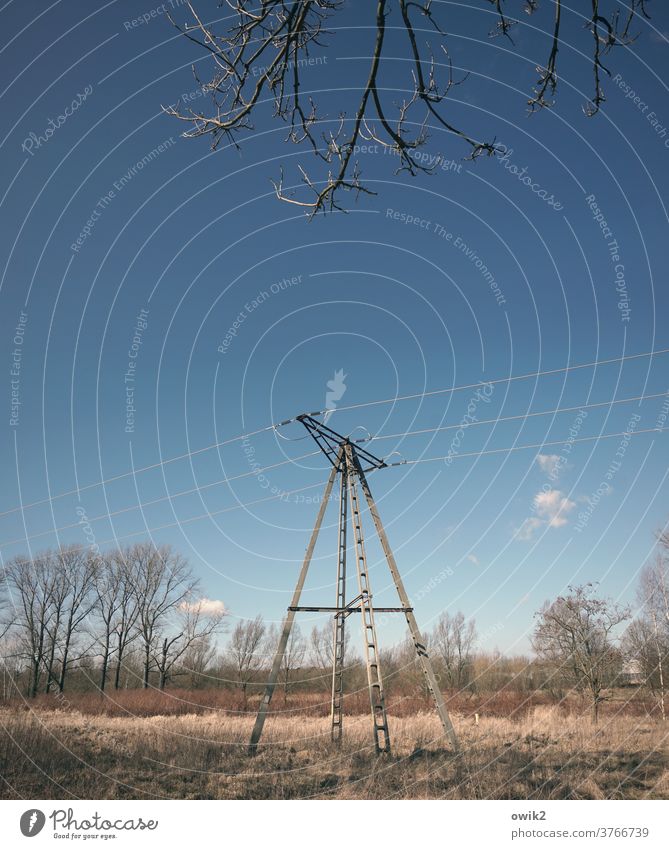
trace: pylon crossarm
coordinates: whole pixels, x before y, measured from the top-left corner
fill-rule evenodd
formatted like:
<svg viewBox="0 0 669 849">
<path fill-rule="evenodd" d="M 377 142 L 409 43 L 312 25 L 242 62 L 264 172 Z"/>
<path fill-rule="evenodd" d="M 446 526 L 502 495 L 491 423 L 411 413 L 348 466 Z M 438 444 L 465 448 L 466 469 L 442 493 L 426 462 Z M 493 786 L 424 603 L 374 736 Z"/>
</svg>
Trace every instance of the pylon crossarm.
<svg viewBox="0 0 669 849">
<path fill-rule="evenodd" d="M 261 701 L 249 744 L 249 754 L 255 754 L 262 732 L 268 708 L 280 673 L 281 665 L 287 646 L 295 615 L 295 610 L 298 606 L 310 564 L 337 473 L 337 466 L 333 466 L 325 488 L 323 498 L 305 555 L 294 592 L 291 605 L 288 610 L 269 676 L 264 694 Z"/>
<path fill-rule="evenodd" d="M 333 465 L 338 465 L 337 453 L 340 446 L 349 443 L 349 438 L 331 429 L 307 413 L 296 417 L 304 426 Z M 387 467 L 385 461 L 362 448 L 356 445 L 355 450 L 356 457 L 363 460 L 368 467 L 366 471 Z"/>
</svg>

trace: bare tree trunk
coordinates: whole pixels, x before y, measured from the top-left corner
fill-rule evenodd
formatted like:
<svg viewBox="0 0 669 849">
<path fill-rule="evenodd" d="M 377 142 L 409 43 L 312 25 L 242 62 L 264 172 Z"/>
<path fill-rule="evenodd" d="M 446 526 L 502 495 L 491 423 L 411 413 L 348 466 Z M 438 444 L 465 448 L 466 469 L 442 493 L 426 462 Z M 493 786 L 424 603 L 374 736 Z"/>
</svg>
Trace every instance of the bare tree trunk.
<svg viewBox="0 0 669 849">
<path fill-rule="evenodd" d="M 655 613 L 653 613 L 652 616 L 653 626 L 658 662 L 658 668 L 660 688 L 660 704 L 662 721 L 666 721 L 665 704 L 665 692 L 663 666 L 663 656 L 660 645 L 657 620 Z"/>
<path fill-rule="evenodd" d="M 119 640 L 119 644 L 117 648 L 117 658 L 114 677 L 114 689 L 118 690 L 120 686 L 120 679 L 122 664 L 123 649 Z"/>
<path fill-rule="evenodd" d="M 148 690 L 149 684 L 150 662 L 150 645 L 148 641 L 145 644 L 144 674 L 143 675 L 143 688 Z"/>
<path fill-rule="evenodd" d="M 59 691 L 61 694 L 64 690 L 64 686 L 67 668 L 68 659 L 69 651 L 69 643 L 70 641 L 68 637 L 65 645 L 63 655 L 60 674 L 58 684 Z"/>
<path fill-rule="evenodd" d="M 114 689 L 116 690 L 120 689 L 121 662 L 120 658 L 119 658 L 116 665 L 115 669 L 114 682 Z"/>
<path fill-rule="evenodd" d="M 33 658 L 32 665 L 32 679 L 29 694 L 31 698 L 36 698 L 39 685 L 40 671 L 40 656 L 38 655 Z"/>
<path fill-rule="evenodd" d="M 100 682 L 99 689 L 103 693 L 105 689 L 109 659 L 109 639 L 106 639 L 103 653 L 102 658 Z"/>
<path fill-rule="evenodd" d="M 592 719 L 594 724 L 598 724 L 599 718 L 599 712 L 600 700 L 599 696 L 593 696 L 592 713 Z"/>
<path fill-rule="evenodd" d="M 167 663 L 168 641 L 166 637 L 163 642 L 160 666 L 159 669 L 160 676 L 159 677 L 159 688 L 161 691 L 165 689 L 166 679 Z"/>
<path fill-rule="evenodd" d="M 53 634 L 51 638 L 51 643 L 46 670 L 46 678 L 45 693 L 49 693 L 52 681 L 54 680 L 53 669 L 55 659 L 56 645 L 60 623 L 60 616 L 58 611 L 54 628 Z"/>
</svg>

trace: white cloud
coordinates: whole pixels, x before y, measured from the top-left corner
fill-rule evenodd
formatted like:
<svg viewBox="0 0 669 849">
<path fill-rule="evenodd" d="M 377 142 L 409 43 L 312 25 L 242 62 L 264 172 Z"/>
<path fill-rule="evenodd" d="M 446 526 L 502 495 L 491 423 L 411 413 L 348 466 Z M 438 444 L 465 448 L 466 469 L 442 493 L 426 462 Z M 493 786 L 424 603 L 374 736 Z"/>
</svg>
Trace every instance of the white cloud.
<svg viewBox="0 0 669 849">
<path fill-rule="evenodd" d="M 194 612 L 199 611 L 204 616 L 214 616 L 226 614 L 226 608 L 224 602 L 219 600 L 214 600 L 203 598 L 193 602 L 183 602 L 182 609 Z"/>
<path fill-rule="evenodd" d="M 537 455 L 536 460 L 542 472 L 549 475 L 552 471 L 555 475 L 557 472 L 557 464 L 560 458 L 558 454 L 540 454 Z"/>
<path fill-rule="evenodd" d="M 471 553 L 467 555 L 467 559 L 475 565 L 479 566 L 479 559 L 472 553 Z"/>
<path fill-rule="evenodd" d="M 516 532 L 516 537 L 521 540 L 528 540 L 532 538 L 535 530 L 543 525 L 543 521 L 536 517 L 532 517 L 525 519 L 520 528 Z"/>
<path fill-rule="evenodd" d="M 516 537 L 521 540 L 529 540 L 539 528 L 546 527 L 558 528 L 568 524 L 568 515 L 576 506 L 576 501 L 571 500 L 562 492 L 556 489 L 540 490 L 533 499 L 534 510 L 535 516 L 526 518 L 516 533 Z"/>
<path fill-rule="evenodd" d="M 576 502 L 565 496 L 560 490 L 555 489 L 551 489 L 547 491 L 541 491 L 534 497 L 534 505 L 536 513 L 552 527 L 560 527 L 568 523 L 567 514 L 575 508 Z"/>
</svg>

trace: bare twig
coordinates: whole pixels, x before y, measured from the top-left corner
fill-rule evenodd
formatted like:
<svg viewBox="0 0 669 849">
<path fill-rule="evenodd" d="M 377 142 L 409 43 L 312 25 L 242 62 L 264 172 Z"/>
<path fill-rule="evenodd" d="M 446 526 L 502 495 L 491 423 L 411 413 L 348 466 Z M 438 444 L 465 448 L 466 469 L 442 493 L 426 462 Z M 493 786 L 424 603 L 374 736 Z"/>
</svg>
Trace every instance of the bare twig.
<svg viewBox="0 0 669 849">
<path fill-rule="evenodd" d="M 233 13 L 233 21 L 220 36 L 201 18 L 190 1 L 186 5 L 192 21 L 181 25 L 168 13 L 169 20 L 185 37 L 208 54 L 214 67 L 211 79 L 203 82 L 193 67 L 193 74 L 202 92 L 211 97 L 211 108 L 196 110 L 178 103 L 163 110 L 189 125 L 183 136 L 190 138 L 209 136 L 213 150 L 221 144 L 238 147 L 240 135 L 254 130 L 253 117 L 261 113 L 267 100 L 273 104 L 273 116 L 288 124 L 287 142 L 306 146 L 326 170 L 326 175 L 312 175 L 303 165 L 299 166 L 301 189 L 286 190 L 282 171 L 274 186 L 277 198 L 305 209 L 309 215 L 341 209 L 340 193 L 375 194 L 362 184 L 356 153 L 360 140 L 371 141 L 398 157 L 398 171 L 413 175 L 432 172 L 442 159 L 441 154 L 427 157 L 415 153 L 429 142 L 428 127 L 436 127 L 457 138 L 468 148 L 470 159 L 499 152 L 495 141 L 478 140 L 446 118 L 446 100 L 452 88 L 467 78 L 455 80 L 444 32 L 433 11 L 432 0 L 376 0 L 375 31 L 368 74 L 361 86 L 354 110 L 340 114 L 332 129 L 323 129 L 326 123 L 312 97 L 303 93 L 301 71 L 311 60 L 314 46 L 323 47 L 331 19 L 342 9 L 345 0 L 221 0 Z M 601 76 L 610 74 L 602 59 L 615 46 L 628 45 L 636 38 L 630 32 L 635 18 L 648 17 L 645 0 L 628 0 L 622 17 L 617 0 L 587 0 L 586 27 L 592 35 L 592 65 L 594 93 L 585 110 L 587 115 L 594 115 L 605 100 Z M 393 116 L 385 94 L 391 87 L 380 84 L 386 51 L 386 20 L 393 7 L 398 8 L 409 51 L 411 88 L 404 98 L 392 104 Z M 537 68 L 539 76 L 528 102 L 531 111 L 552 106 L 558 85 L 558 58 L 563 20 L 563 0 L 548 0 L 555 7 L 547 63 Z M 485 0 L 493 6 L 497 22 L 490 35 L 501 35 L 511 40 L 511 29 L 520 22 L 507 14 L 508 0 Z M 435 62 L 431 44 L 419 44 L 418 34 L 425 31 L 442 52 L 446 61 Z M 528 15 L 538 12 L 541 0 L 516 0 Z M 443 83 L 437 78 L 442 72 L 446 77 Z"/>
</svg>

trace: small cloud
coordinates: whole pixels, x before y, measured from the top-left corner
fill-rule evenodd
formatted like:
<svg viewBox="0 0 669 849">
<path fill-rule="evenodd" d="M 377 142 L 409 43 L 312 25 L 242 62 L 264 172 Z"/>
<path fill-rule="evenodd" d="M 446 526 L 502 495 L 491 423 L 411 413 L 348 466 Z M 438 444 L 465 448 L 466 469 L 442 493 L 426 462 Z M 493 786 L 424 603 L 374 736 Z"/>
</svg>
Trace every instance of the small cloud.
<svg viewBox="0 0 669 849">
<path fill-rule="evenodd" d="M 535 531 L 544 526 L 556 528 L 568 524 L 568 514 L 577 506 L 575 501 L 570 499 L 559 490 L 555 489 L 542 490 L 536 494 L 533 500 L 534 511 L 536 515 L 526 519 L 516 533 L 517 538 L 523 540 L 531 539 Z"/>
<path fill-rule="evenodd" d="M 526 518 L 518 530 L 517 528 L 516 535 L 517 539 L 525 541 L 531 539 L 536 530 L 543 525 L 543 521 L 536 517 L 531 517 L 527 519 Z"/>
<path fill-rule="evenodd" d="M 568 523 L 567 514 L 576 507 L 576 502 L 568 498 L 560 490 L 554 489 L 546 491 L 542 491 L 537 494 L 534 499 L 534 504 L 535 510 L 540 517 L 546 520 L 550 527 L 560 527 Z"/>
<path fill-rule="evenodd" d="M 540 454 L 537 455 L 536 460 L 542 472 L 546 474 L 557 474 L 557 464 L 560 458 L 558 454 Z"/>
<path fill-rule="evenodd" d="M 467 555 L 467 560 L 468 560 L 475 565 L 480 565 L 480 562 L 478 558 L 472 553 L 471 553 Z"/>
<path fill-rule="evenodd" d="M 217 616 L 226 614 L 226 608 L 224 602 L 219 600 L 214 600 L 203 598 L 193 602 L 184 602 L 181 606 L 183 610 L 191 612 L 198 612 L 204 616 Z"/>
</svg>

